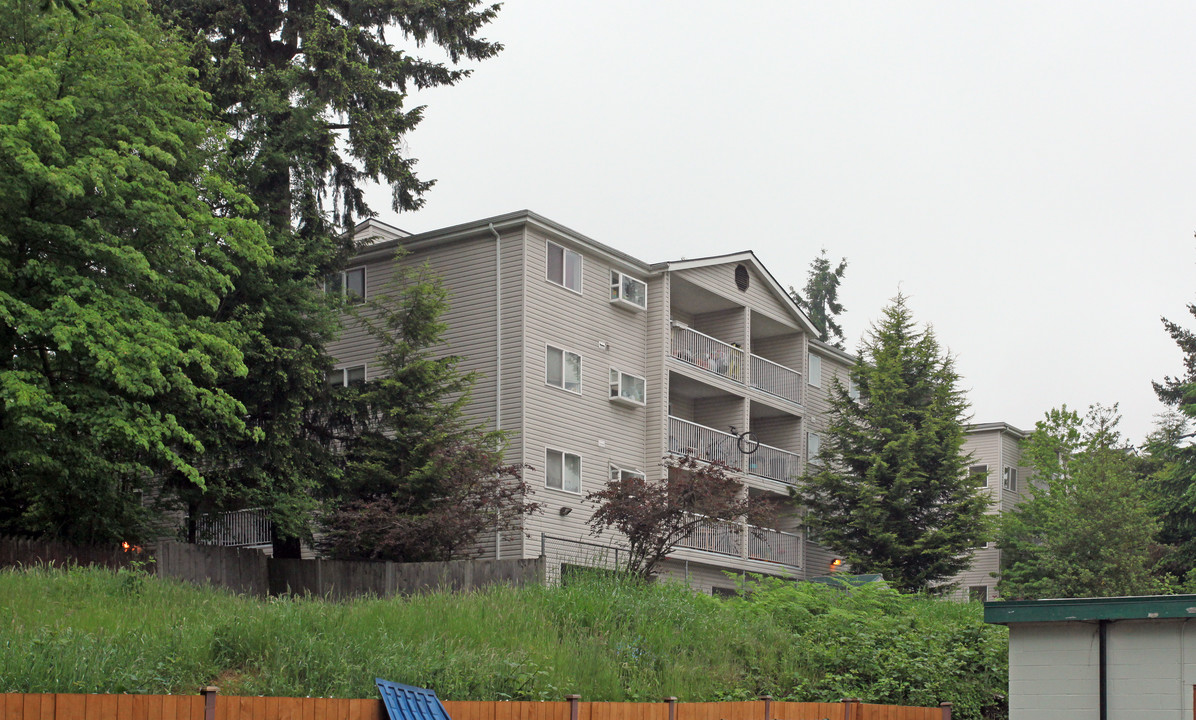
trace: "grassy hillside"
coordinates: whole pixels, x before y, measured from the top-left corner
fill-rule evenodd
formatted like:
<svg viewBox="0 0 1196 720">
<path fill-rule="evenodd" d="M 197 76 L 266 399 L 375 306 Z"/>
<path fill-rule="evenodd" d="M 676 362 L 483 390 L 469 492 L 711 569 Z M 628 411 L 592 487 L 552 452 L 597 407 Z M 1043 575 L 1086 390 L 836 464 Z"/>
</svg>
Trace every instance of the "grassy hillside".
<svg viewBox="0 0 1196 720">
<path fill-rule="evenodd" d="M 0 692 L 191 692 L 212 682 L 229 694 L 372 697 L 374 676 L 435 688 L 443 699 L 557 699 L 574 691 L 587 700 L 654 700 L 669 694 L 685 700 L 749 699 L 766 692 L 781 700 L 834 700 L 855 696 L 869 701 L 924 705 L 955 702 L 958 716 L 978 718 L 1006 685 L 1005 631 L 982 623 L 980 606 L 899 595 L 881 586 L 846 592 L 818 585 L 768 582 L 756 586 L 749 599 L 720 600 L 673 585 L 643 586 L 610 578 L 587 578 L 563 588 L 498 588 L 468 595 L 432 594 L 404 599 L 364 599 L 344 604 L 297 598 L 258 600 L 156 579 L 136 572 L 74 569 L 67 571 L 0 571 Z"/>
</svg>

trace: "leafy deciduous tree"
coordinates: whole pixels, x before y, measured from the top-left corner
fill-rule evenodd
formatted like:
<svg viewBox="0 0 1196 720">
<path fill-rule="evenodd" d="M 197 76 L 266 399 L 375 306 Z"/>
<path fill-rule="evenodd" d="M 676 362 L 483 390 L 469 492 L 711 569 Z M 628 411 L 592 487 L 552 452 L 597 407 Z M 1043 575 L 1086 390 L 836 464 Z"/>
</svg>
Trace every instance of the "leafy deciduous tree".
<svg viewBox="0 0 1196 720">
<path fill-rule="evenodd" d="M 484 530 L 515 529 L 521 517 L 539 509 L 529 498 L 531 490 L 522 479 L 520 467 L 502 464 L 505 434 L 469 424 L 464 415 L 475 377 L 459 370 L 460 357 L 433 353 L 447 327 L 441 317 L 447 306 L 447 290 L 425 268 L 418 270 L 397 269 L 393 292 L 381 294 L 369 303 L 369 310 L 354 314 L 383 349 L 377 360 L 383 376 L 367 384 L 343 388 L 344 399 L 331 423 L 343 468 L 325 520 L 323 546 L 333 557 L 416 561 L 449 559 L 473 548 L 474 542 Z"/>
<path fill-rule="evenodd" d="M 93 0 L 77 13 L 49 7 L 39 14 L 29 2 L 6 3 L 0 13 L 0 281 L 0 530 L 25 534 L 49 534 L 85 543 L 144 537 L 148 520 L 138 496 L 151 476 L 173 471 L 188 485 L 202 489 L 204 440 L 212 427 L 231 437 L 251 437 L 242 405 L 220 385 L 245 373 L 242 327 L 234 320 L 214 316 L 238 271 L 271 261 L 259 226 L 236 216 L 254 207 L 228 180 L 227 168 L 211 158 L 225 140 L 202 93 L 191 84 L 185 54 L 139 0 Z"/>
<path fill-rule="evenodd" d="M 842 328 L 834 319 L 846 310 L 837 300 L 838 289 L 848 263 L 844 257 L 838 265 L 833 267 L 827 255 L 827 250 L 823 248 L 820 255 L 812 261 L 805 287 L 801 293 L 791 286 L 790 293 L 795 303 L 807 314 L 819 333 L 819 339 L 832 344 L 842 349 L 844 340 Z"/>
<path fill-rule="evenodd" d="M 1003 565 L 998 586 L 1000 594 L 1007 599 L 1054 597 L 1080 597 L 1151 594 L 1158 586 L 1151 572 L 1158 523 L 1150 508 L 1142 476 L 1136 471 L 1134 453 L 1119 436 L 1117 407 L 1095 405 L 1082 421 L 1078 414 L 1065 407 L 1050 410 L 1023 444 L 1023 460 L 1034 469 L 1030 498 L 1002 515 L 999 524 L 999 544 L 1003 552 Z"/>
<path fill-rule="evenodd" d="M 966 477 L 967 456 L 962 453 L 966 403 L 951 356 L 941 350 L 932 329 L 917 330 L 904 297 L 899 294 L 861 344 L 858 363 L 850 372 L 860 397 L 854 400 L 837 378 L 832 388 L 830 422 L 822 443 L 820 463 L 812 463 L 795 495 L 806 508 L 809 527 L 859 572 L 883 574 L 896 588 L 906 591 L 930 589 L 965 568 L 970 561 L 968 552 L 984 533 L 986 501 Z"/>
<path fill-rule="evenodd" d="M 692 456 L 666 459 L 667 480 L 650 480 L 638 475 L 625 475 L 588 494 L 586 500 L 598 506 L 590 520 L 591 534 L 599 535 L 612 527 L 626 538 L 630 550 L 626 571 L 647 579 L 654 575 L 657 567 L 679 542 L 703 525 L 714 523 L 723 531 L 731 533 L 742 532 L 734 522 L 746 519 L 759 524 L 767 523 L 780 510 L 779 505 L 760 498 L 749 498 L 742 484 L 730 476 L 726 467 L 720 463 L 702 463 Z"/>
</svg>

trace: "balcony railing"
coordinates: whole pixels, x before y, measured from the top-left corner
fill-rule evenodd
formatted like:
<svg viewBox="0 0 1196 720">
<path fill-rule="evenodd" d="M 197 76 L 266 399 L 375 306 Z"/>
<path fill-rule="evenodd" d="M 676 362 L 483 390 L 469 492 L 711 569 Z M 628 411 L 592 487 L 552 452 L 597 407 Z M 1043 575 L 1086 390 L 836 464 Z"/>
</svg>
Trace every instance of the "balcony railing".
<svg viewBox="0 0 1196 720">
<path fill-rule="evenodd" d="M 678 547 L 694 549 L 735 557 L 741 557 L 743 528 L 741 524 L 724 521 L 707 521 L 698 526 L 686 537 L 677 543 Z"/>
<path fill-rule="evenodd" d="M 745 352 L 740 348 L 679 324 L 673 324 L 671 334 L 671 354 L 681 361 L 742 384 L 746 382 L 752 387 L 775 396 L 800 404 L 803 390 L 801 373 L 763 357 Z M 750 362 L 750 372 L 745 375 L 744 369 L 745 361 Z"/>
<path fill-rule="evenodd" d="M 777 563 L 794 567 L 801 567 L 802 539 L 799 535 L 771 529 L 758 527 L 749 527 L 748 540 L 749 555 L 751 559 Z"/>
<path fill-rule="evenodd" d="M 745 457 L 743 461 L 746 471 L 750 474 L 775 480 L 789 484 L 794 484 L 796 477 L 801 473 L 800 460 L 800 455 L 764 444 L 760 444 L 756 452 Z"/>
<path fill-rule="evenodd" d="M 800 455 L 760 443 L 756 452 L 748 455 L 739 451 L 737 436 L 669 415 L 669 440 L 668 451 L 673 454 L 691 456 L 706 462 L 719 462 L 734 470 L 742 470 L 752 475 L 791 484 L 801 471 Z"/>
<path fill-rule="evenodd" d="M 757 355 L 750 354 L 750 383 L 752 387 L 796 403 L 800 403 L 802 387 L 801 380 L 801 373 Z"/>
<path fill-rule="evenodd" d="M 745 353 L 742 349 L 687 327 L 674 324 L 672 328 L 671 351 L 673 356 L 687 363 L 740 383 L 744 383 L 744 371 Z"/>
<path fill-rule="evenodd" d="M 695 527 L 689 535 L 677 543 L 677 547 L 704 551 L 731 557 L 744 558 L 744 537 L 747 541 L 747 559 L 776 563 L 792 567 L 801 567 L 802 552 L 801 537 L 795 534 L 735 522 L 710 520 Z"/>
<path fill-rule="evenodd" d="M 720 462 L 735 470 L 742 469 L 742 455 L 738 448 L 736 436 L 678 418 L 669 415 L 669 453 L 681 455 L 688 455 L 707 462 Z"/>
<path fill-rule="evenodd" d="M 245 510 L 203 514 L 198 517 L 196 525 L 196 544 L 226 546 L 244 546 L 269 544 L 272 540 L 272 524 L 266 511 L 262 509 L 249 509 Z"/>
</svg>

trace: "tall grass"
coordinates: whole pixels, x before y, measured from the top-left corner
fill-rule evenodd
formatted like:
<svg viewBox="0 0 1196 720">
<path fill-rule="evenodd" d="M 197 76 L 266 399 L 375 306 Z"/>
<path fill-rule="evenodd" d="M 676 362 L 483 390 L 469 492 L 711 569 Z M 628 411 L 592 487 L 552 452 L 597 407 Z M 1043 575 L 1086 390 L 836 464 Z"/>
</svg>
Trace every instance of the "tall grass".
<svg viewBox="0 0 1196 720">
<path fill-rule="evenodd" d="M 374 676 L 434 688 L 443 699 L 556 699 L 575 691 L 588 700 L 649 700 L 672 694 L 684 700 L 748 699 L 762 693 L 798 700 L 832 700 L 855 695 L 873 701 L 928 705 L 953 700 L 964 717 L 975 717 L 1004 686 L 1004 630 L 981 624 L 977 607 L 898 595 L 882 587 L 845 592 L 823 586 L 765 581 L 746 599 L 724 601 L 668 584 L 648 586 L 611 577 L 581 577 L 565 587 L 493 588 L 482 592 L 334 602 L 294 597 L 258 600 L 161 580 L 132 571 L 40 570 L 0 571 L 0 692 L 192 692 L 201 685 L 216 683 L 224 693 L 257 695 L 371 697 Z"/>
</svg>

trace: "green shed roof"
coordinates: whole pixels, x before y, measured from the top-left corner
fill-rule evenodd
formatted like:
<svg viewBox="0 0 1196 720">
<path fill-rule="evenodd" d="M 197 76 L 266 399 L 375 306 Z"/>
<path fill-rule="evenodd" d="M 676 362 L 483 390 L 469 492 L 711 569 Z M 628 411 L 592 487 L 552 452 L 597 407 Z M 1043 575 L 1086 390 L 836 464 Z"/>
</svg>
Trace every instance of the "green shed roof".
<svg viewBox="0 0 1196 720">
<path fill-rule="evenodd" d="M 984 603 L 984 619 L 986 623 L 1007 625 L 1017 623 L 1044 622 L 1067 622 L 1107 620 L 1196 618 L 1196 595 L 1167 595 L 1157 596 L 1033 600 L 1021 601 L 992 601 Z"/>
</svg>

